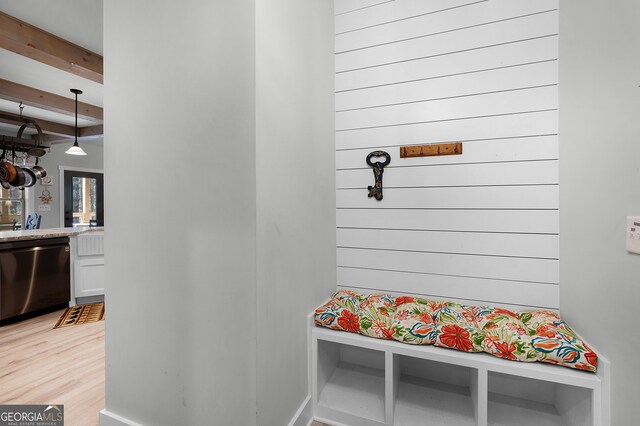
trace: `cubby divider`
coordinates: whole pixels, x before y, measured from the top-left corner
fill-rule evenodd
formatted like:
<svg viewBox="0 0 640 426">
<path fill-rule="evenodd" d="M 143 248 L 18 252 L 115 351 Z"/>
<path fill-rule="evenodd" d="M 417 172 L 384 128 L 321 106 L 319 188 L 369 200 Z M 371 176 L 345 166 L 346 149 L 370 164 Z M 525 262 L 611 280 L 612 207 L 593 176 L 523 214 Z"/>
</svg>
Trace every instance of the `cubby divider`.
<svg viewBox="0 0 640 426">
<path fill-rule="evenodd" d="M 429 346 L 416 346 L 366 337 L 359 335 L 312 326 L 311 331 L 311 371 L 314 417 L 325 424 L 340 426 L 419 426 L 429 419 L 429 424 L 460 426 L 562 425 L 573 426 L 609 426 L 608 361 L 602 357 L 598 358 L 600 371 L 596 374 L 538 363 L 523 363 L 504 360 L 485 354 L 473 354 Z"/>
</svg>

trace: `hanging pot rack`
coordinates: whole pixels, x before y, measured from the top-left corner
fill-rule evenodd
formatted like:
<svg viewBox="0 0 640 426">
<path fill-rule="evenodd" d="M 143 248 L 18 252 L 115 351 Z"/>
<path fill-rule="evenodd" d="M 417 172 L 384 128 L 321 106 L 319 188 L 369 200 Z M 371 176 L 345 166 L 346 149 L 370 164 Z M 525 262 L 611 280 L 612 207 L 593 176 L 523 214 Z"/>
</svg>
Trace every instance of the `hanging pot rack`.
<svg viewBox="0 0 640 426">
<path fill-rule="evenodd" d="M 9 146 L 17 152 L 23 152 L 27 153 L 31 156 L 38 157 L 45 155 L 46 149 L 50 149 L 50 144 L 45 142 L 42 131 L 40 127 L 35 120 L 20 117 L 10 114 L 0 112 L 0 119 L 9 120 L 21 124 L 16 137 L 0 135 L 0 145 L 9 147 Z M 36 129 L 37 133 L 34 139 L 23 137 L 24 132 L 28 127 L 32 127 Z"/>
</svg>

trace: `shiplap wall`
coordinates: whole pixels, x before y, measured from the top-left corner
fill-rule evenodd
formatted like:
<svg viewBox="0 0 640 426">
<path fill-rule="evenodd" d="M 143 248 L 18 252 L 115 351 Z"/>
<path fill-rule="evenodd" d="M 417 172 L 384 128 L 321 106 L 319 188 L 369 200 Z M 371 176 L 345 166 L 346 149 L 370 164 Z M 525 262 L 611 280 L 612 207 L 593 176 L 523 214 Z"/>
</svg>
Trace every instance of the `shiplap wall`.
<svg viewBox="0 0 640 426">
<path fill-rule="evenodd" d="M 335 0 L 337 243 L 338 287 L 398 293 L 412 293 L 473 303 L 489 303 L 513 307 L 559 308 L 558 185 L 558 0 L 392 0 Z M 399 145 L 463 141 L 463 155 L 405 159 L 399 159 Z M 368 152 L 379 149 L 390 152 L 392 159 L 383 176 L 384 199 L 379 202 L 367 196 L 367 186 L 373 184 L 373 173 L 364 160 Z"/>
</svg>

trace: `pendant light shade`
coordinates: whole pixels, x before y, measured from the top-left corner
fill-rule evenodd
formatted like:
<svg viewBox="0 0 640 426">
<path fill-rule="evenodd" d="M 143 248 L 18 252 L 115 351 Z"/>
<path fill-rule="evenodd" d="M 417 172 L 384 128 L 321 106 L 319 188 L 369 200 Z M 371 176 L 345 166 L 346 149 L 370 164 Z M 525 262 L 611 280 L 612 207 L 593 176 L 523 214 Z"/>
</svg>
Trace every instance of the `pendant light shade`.
<svg viewBox="0 0 640 426">
<path fill-rule="evenodd" d="M 78 116 L 78 94 L 84 93 L 78 89 L 70 89 L 71 92 L 75 94 L 75 140 L 73 146 L 68 149 L 65 153 L 72 155 L 87 155 L 85 151 L 79 146 L 78 141 L 78 126 L 77 122 Z"/>
<path fill-rule="evenodd" d="M 87 155 L 85 151 L 78 145 L 77 141 L 75 142 L 74 142 L 73 146 L 68 149 L 65 153 L 67 154 L 76 155 Z"/>
</svg>

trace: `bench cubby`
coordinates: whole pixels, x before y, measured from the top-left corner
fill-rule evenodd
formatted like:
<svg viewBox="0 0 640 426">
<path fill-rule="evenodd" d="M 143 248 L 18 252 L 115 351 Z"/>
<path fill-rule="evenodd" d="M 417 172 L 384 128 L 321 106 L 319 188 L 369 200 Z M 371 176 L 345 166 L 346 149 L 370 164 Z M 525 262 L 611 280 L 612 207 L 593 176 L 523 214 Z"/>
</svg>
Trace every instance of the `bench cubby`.
<svg viewBox="0 0 640 426">
<path fill-rule="evenodd" d="M 311 387 L 314 418 L 324 423 L 336 426 L 415 426 L 426 424 L 461 426 L 563 425 L 570 426 L 609 426 L 608 360 L 600 356 L 597 374 L 537 362 L 527 363 L 503 360 L 484 353 L 473 354 L 430 346 L 417 346 L 366 337 L 361 335 L 317 327 L 310 323 Z"/>
<path fill-rule="evenodd" d="M 399 376 L 395 384 L 395 400 L 393 424 L 397 426 L 411 426 L 421 424 L 425 418 L 430 418 L 433 424 L 457 426 L 472 426 L 476 425 L 471 389 L 471 377 L 477 373 L 472 368 L 432 361 L 414 357 L 394 354 L 394 370 Z"/>
</svg>

